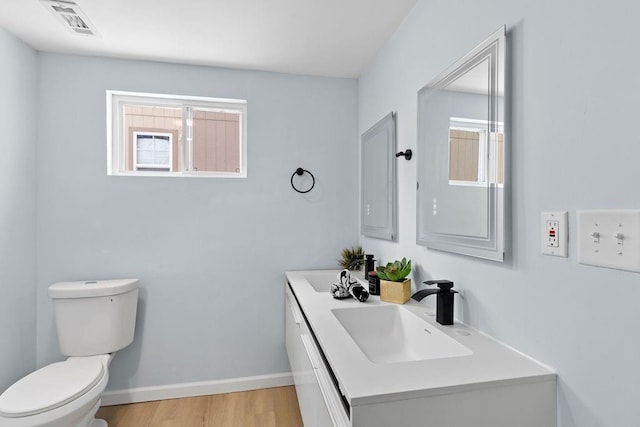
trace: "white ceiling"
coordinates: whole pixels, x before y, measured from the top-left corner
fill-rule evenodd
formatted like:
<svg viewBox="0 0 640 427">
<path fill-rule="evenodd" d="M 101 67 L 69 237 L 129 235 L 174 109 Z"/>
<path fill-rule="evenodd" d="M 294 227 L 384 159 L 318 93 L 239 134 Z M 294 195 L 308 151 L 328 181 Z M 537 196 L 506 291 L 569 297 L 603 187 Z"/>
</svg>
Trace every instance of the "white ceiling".
<svg viewBox="0 0 640 427">
<path fill-rule="evenodd" d="M 40 51 L 140 59 L 292 73 L 341 77 L 358 77 L 373 58 L 378 49 L 389 39 L 417 0 L 128 0 L 74 0 L 88 18 L 99 35 L 94 37 L 75 34 L 64 26 L 37 0 L 0 0 L 0 26 Z"/>
</svg>

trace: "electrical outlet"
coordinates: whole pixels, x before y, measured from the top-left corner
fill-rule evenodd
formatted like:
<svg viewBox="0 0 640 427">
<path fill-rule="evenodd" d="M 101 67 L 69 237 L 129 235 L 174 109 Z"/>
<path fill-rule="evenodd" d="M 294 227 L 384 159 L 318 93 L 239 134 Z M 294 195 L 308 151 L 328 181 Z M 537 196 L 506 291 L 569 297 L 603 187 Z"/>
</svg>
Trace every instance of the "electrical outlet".
<svg viewBox="0 0 640 427">
<path fill-rule="evenodd" d="M 567 257 L 568 235 L 568 228 L 567 212 L 542 212 L 542 237 L 541 242 L 542 246 L 541 250 L 543 254 L 551 255 L 561 257 Z"/>
<path fill-rule="evenodd" d="M 556 220 L 546 220 L 546 228 L 545 232 L 547 239 L 547 247 L 559 248 L 558 234 L 559 222 Z"/>
</svg>

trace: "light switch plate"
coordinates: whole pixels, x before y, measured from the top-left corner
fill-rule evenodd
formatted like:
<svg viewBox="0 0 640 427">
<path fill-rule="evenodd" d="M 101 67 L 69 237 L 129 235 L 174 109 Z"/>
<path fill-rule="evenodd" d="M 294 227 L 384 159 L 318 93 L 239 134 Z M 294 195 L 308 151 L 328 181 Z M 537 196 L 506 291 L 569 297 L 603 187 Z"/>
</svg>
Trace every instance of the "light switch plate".
<svg viewBox="0 0 640 427">
<path fill-rule="evenodd" d="M 577 255 L 579 263 L 629 271 L 640 272 L 640 210 L 578 210 L 577 215 Z"/>
<path fill-rule="evenodd" d="M 568 244 L 568 216 L 566 211 L 561 211 L 559 212 L 542 212 L 542 217 L 541 222 L 542 226 L 541 251 L 544 254 L 567 258 L 568 254 L 567 248 Z"/>
</svg>

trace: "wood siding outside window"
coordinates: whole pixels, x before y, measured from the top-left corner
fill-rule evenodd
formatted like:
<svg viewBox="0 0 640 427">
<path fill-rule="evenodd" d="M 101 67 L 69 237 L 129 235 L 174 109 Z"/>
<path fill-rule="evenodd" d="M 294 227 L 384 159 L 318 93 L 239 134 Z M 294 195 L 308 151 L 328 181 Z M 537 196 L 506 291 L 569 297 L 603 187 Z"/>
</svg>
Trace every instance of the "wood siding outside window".
<svg viewBox="0 0 640 427">
<path fill-rule="evenodd" d="M 478 132 L 450 129 L 449 180 L 478 182 L 478 164 L 480 133 Z"/>
<path fill-rule="evenodd" d="M 240 115 L 235 113 L 202 111 L 194 110 L 193 115 L 193 167 L 195 171 L 228 172 L 240 172 Z M 125 115 L 124 120 L 126 132 L 125 166 L 127 171 L 133 171 L 134 132 L 157 132 L 173 134 L 172 171 L 180 170 L 179 166 L 183 159 L 183 110 L 179 108 L 155 107 L 127 105 L 124 107 Z"/>
<path fill-rule="evenodd" d="M 449 181 L 481 182 L 479 178 L 480 132 L 462 130 L 450 129 L 449 162 Z M 490 133 L 490 144 L 495 144 L 496 148 L 496 160 L 497 166 L 495 169 L 497 176 L 489 181 L 504 184 L 504 133 Z"/>
<path fill-rule="evenodd" d="M 133 145 L 134 132 L 154 132 L 169 133 L 173 134 L 172 170 L 178 170 L 178 166 L 182 159 L 181 141 L 182 131 L 182 110 L 178 108 L 152 107 L 127 105 L 125 108 L 125 114 L 126 144 L 125 159 L 126 171 L 134 171 L 133 156 L 134 143 Z"/>
<path fill-rule="evenodd" d="M 193 115 L 193 159 L 194 171 L 240 172 L 240 144 L 239 137 L 240 115 L 233 113 L 200 111 L 194 110 Z"/>
</svg>

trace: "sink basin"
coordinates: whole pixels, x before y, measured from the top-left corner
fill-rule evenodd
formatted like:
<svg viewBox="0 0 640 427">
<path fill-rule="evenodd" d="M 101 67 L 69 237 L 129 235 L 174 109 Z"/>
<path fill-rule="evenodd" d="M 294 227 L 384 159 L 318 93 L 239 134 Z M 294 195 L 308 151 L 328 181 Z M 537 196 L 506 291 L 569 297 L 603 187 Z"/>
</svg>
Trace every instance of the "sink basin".
<svg viewBox="0 0 640 427">
<path fill-rule="evenodd" d="M 329 271 L 318 271 L 308 272 L 304 273 L 304 278 L 306 279 L 316 292 L 329 292 L 331 284 L 338 282 L 337 275 L 337 271 L 327 270 Z"/>
<path fill-rule="evenodd" d="M 341 308 L 330 310 L 365 355 L 371 362 L 382 364 L 465 356 L 471 355 L 472 351 L 407 309 L 399 306 L 384 305 L 368 307 L 348 308 Z"/>
<path fill-rule="evenodd" d="M 331 283 L 338 283 L 338 274 L 340 270 L 319 270 L 317 271 L 313 271 L 305 272 L 303 276 L 316 292 L 329 292 Z M 355 277 L 361 280 L 361 273 L 352 273 L 352 277 Z"/>
</svg>

